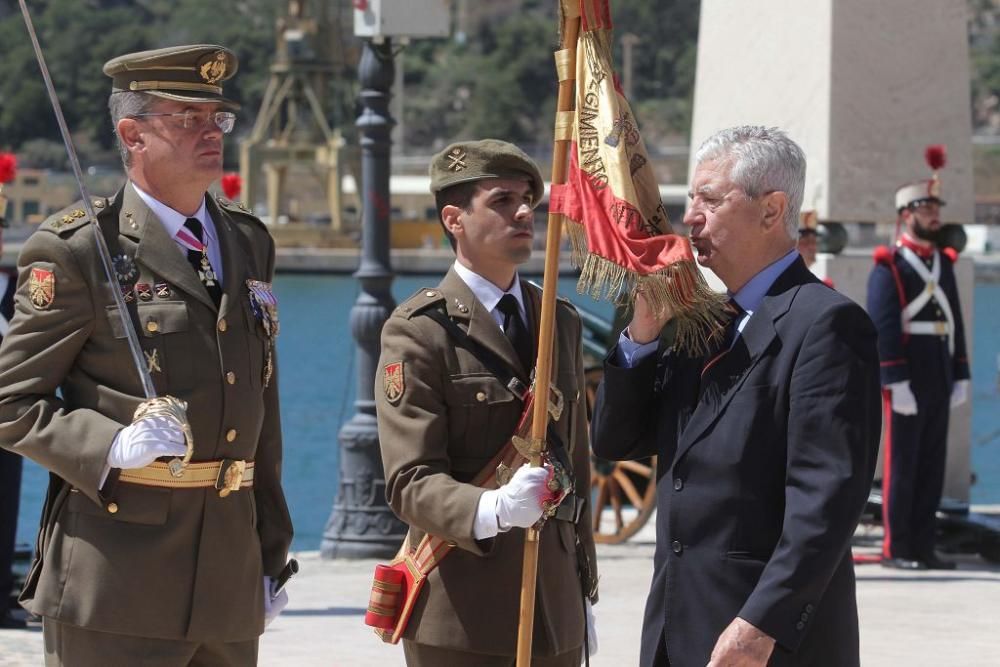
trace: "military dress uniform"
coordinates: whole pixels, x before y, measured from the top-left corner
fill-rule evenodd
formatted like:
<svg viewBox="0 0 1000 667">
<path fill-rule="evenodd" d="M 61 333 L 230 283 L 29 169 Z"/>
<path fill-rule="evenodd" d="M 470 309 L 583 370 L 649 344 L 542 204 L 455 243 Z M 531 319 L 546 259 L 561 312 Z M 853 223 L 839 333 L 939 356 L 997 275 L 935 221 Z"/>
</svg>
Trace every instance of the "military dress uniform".
<svg viewBox="0 0 1000 667">
<path fill-rule="evenodd" d="M 867 309 L 878 330 L 878 341 L 885 410 L 883 500 L 885 531 L 883 558 L 934 562 L 935 516 L 943 490 L 951 394 L 955 383 L 970 377 L 963 321 L 954 271 L 955 252 L 922 246 L 903 236 L 894 248 L 877 248 L 874 267 L 868 281 Z M 904 415 L 891 410 L 891 384 L 908 381 L 917 405 L 916 415 Z"/>
<path fill-rule="evenodd" d="M 34 558 L 21 600 L 25 607 L 45 620 L 47 653 L 72 657 L 72 664 L 185 664 L 188 647 L 214 646 L 211 664 L 253 664 L 264 623 L 264 576 L 276 577 L 284 566 L 293 531 L 280 482 L 282 446 L 274 355 L 276 305 L 263 317 L 260 304 L 274 275 L 274 243 L 262 222 L 237 205 L 205 195 L 205 208 L 218 239 L 222 297 L 217 303 L 174 237 L 129 182 L 113 198 L 93 200 L 95 214 L 112 251 L 116 285 L 108 283 L 95 242 L 95 231 L 79 203 L 49 218 L 25 243 L 19 257 L 15 315 L 0 350 L 0 446 L 34 460 L 52 473 Z M 143 468 L 110 471 L 102 486 L 110 446 L 145 396 L 130 354 L 124 326 L 137 329 L 142 356 L 158 394 L 185 400 L 194 443 L 191 465 L 176 479 L 160 461 Z M 186 47 L 130 57 L 132 89 L 190 90 L 203 84 L 151 80 L 200 72 L 215 96 L 230 53 L 218 47 Z M 121 289 L 131 315 L 123 322 L 115 306 L 112 289 Z M 194 69 L 195 57 L 206 61 Z"/>
<path fill-rule="evenodd" d="M 426 532 L 458 545 L 430 575 L 403 636 L 403 640 L 430 647 L 499 656 L 513 656 L 516 647 L 525 531 L 516 528 L 487 540 L 476 540 L 472 534 L 478 500 L 484 490 L 469 483 L 507 443 L 519 420 L 523 405 L 481 361 L 465 347 L 457 347 L 444 328 L 426 313 L 439 308 L 472 338 L 504 359 L 523 378 L 528 371 L 486 307 L 453 268 L 436 288 L 424 288 L 398 307 L 384 326 L 377 386 L 387 386 L 386 367 L 401 364 L 402 393 L 376 391 L 380 443 L 385 467 L 387 500 L 395 513 L 411 527 L 407 544 L 415 547 Z M 582 648 L 586 621 L 579 571 L 585 567 L 586 589 L 596 591 L 595 555 L 589 510 L 585 508 L 578 521 L 550 520 L 541 532 L 533 655 L 539 660 Z M 576 496 L 589 497 L 589 451 L 579 315 L 567 301 L 557 301 L 554 384 L 563 394 L 566 408 L 554 428 L 571 456 Z M 522 280 L 529 331 L 537 332 L 542 291 Z M 576 546 L 578 538 L 582 546 L 579 559 Z"/>
</svg>

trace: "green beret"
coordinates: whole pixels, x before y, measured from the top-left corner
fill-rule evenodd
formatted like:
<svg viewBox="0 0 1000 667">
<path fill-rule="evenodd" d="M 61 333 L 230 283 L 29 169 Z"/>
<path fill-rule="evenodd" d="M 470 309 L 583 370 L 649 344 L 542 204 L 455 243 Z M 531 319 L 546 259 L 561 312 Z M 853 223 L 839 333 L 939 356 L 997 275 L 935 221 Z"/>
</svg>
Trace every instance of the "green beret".
<svg viewBox="0 0 1000 667">
<path fill-rule="evenodd" d="M 232 51 L 218 45 L 201 44 L 171 47 L 122 55 L 105 63 L 102 72 L 113 79 L 113 92 L 142 92 L 172 100 L 197 103 L 219 102 L 229 107 L 238 108 L 236 103 L 223 97 L 222 83 L 232 77 L 238 69 L 238 59 Z"/>
<path fill-rule="evenodd" d="M 544 182 L 537 165 L 529 156 L 516 146 L 510 143 L 493 139 L 486 139 L 477 141 L 455 142 L 433 157 L 430 166 L 430 189 L 433 194 L 451 186 L 491 178 L 527 180 L 531 181 L 533 196 L 532 205 L 536 206 L 541 202 L 544 192 Z"/>
</svg>

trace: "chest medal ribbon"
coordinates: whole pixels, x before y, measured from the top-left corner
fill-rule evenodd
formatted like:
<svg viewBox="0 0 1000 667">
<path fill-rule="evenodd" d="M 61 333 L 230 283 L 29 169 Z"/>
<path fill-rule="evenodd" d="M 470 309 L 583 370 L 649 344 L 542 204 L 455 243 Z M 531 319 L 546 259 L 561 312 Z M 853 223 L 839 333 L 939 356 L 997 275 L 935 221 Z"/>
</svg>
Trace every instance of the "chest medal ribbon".
<svg viewBox="0 0 1000 667">
<path fill-rule="evenodd" d="M 256 320 L 266 335 L 267 341 L 266 364 L 264 374 L 264 387 L 268 386 L 273 374 L 273 354 L 275 341 L 280 329 L 277 306 L 277 300 L 273 293 L 270 283 L 252 279 L 248 279 L 246 282 L 251 310 Z"/>
</svg>

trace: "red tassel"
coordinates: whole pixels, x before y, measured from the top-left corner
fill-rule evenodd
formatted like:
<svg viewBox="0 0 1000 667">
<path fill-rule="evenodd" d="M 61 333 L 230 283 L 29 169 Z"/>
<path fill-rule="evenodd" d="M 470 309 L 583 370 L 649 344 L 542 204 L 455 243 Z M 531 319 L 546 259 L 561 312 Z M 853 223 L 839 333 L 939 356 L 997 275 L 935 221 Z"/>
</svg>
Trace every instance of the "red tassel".
<svg viewBox="0 0 1000 667">
<path fill-rule="evenodd" d="M 12 153 L 0 153 L 0 184 L 9 182 L 13 180 L 16 174 L 17 161 L 16 156 Z"/>
<path fill-rule="evenodd" d="M 235 199 L 240 195 L 242 187 L 242 180 L 239 174 L 232 172 L 228 172 L 221 177 L 221 185 L 224 195 L 230 199 Z"/>
<path fill-rule="evenodd" d="M 927 163 L 932 170 L 936 171 L 942 168 L 946 165 L 947 157 L 946 146 L 942 144 L 931 144 L 926 147 L 925 152 L 925 159 Z"/>
</svg>

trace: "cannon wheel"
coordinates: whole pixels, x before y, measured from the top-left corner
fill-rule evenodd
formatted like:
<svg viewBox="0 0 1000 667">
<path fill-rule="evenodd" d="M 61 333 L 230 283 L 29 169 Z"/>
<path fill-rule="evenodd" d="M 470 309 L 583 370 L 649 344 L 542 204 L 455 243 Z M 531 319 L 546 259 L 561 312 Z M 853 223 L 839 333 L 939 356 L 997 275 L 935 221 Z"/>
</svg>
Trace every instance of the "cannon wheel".
<svg viewBox="0 0 1000 667">
<path fill-rule="evenodd" d="M 656 457 L 635 461 L 607 461 L 599 458 L 591 453 L 592 517 L 595 542 L 615 544 L 625 542 L 645 525 L 656 506 Z M 596 367 L 585 370 L 587 411 L 589 418 L 595 402 L 597 389 L 603 376 L 603 368 Z M 613 525 L 602 525 L 603 510 L 610 506 L 614 518 Z"/>
</svg>

